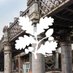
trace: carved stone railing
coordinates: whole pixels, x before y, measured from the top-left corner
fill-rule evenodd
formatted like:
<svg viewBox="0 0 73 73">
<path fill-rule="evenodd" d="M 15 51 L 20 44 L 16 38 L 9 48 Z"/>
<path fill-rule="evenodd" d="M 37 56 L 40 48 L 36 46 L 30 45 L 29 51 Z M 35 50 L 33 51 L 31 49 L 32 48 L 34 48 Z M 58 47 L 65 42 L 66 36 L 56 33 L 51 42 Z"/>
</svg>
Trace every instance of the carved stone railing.
<svg viewBox="0 0 73 73">
<path fill-rule="evenodd" d="M 13 41 L 15 39 L 20 35 L 21 35 L 21 33 L 25 32 L 22 30 L 20 24 L 19 26 L 18 18 L 14 18 L 14 22 L 12 23 L 10 23 L 10 25 L 8 29 L 8 36 L 9 42 Z M 0 51 L 3 50 L 3 46 L 4 36 L 3 36 L 0 41 Z"/>
<path fill-rule="evenodd" d="M 23 31 L 21 28 L 20 24 L 19 26 L 18 18 L 17 17 L 14 21 L 14 23 L 9 23 L 11 24 L 8 30 L 9 30 L 9 41 L 13 40 L 17 35 Z"/>
<path fill-rule="evenodd" d="M 40 13 L 39 11 L 40 15 L 41 18 L 43 16 L 44 17 L 48 15 L 49 16 L 53 15 L 58 12 L 62 10 L 66 7 L 73 3 L 73 0 L 36 0 L 38 1 L 39 9 Z M 31 7 L 34 2 L 33 1 L 35 0 L 28 0 L 27 2 L 27 6 L 28 6 L 26 10 L 21 13 L 20 15 L 23 16 L 28 12 L 29 15 L 30 6 Z"/>
<path fill-rule="evenodd" d="M 52 15 L 54 11 L 54 13 L 57 12 L 62 9 L 66 7 L 65 6 L 70 4 L 72 0 L 39 0 L 40 4 L 39 9 L 41 10 L 41 14 L 44 16 L 45 15 L 49 15 L 50 17 L 51 13 Z M 58 9 L 58 10 L 57 11 L 57 9 Z"/>
</svg>

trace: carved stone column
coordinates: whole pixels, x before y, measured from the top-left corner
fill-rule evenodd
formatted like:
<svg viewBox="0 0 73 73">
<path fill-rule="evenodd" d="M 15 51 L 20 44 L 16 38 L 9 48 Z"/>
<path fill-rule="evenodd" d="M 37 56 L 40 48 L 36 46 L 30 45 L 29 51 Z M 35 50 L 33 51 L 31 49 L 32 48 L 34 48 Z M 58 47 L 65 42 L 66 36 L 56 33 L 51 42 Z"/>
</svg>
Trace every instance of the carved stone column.
<svg viewBox="0 0 73 73">
<path fill-rule="evenodd" d="M 32 72 L 32 53 L 29 53 L 29 57 L 30 67 L 30 72 Z"/>
<path fill-rule="evenodd" d="M 40 54 L 36 53 L 37 58 L 35 58 L 35 56 L 32 52 L 32 73 L 45 73 L 45 59 L 44 55 L 39 53 Z M 35 44 L 33 47 L 35 48 Z"/>
<path fill-rule="evenodd" d="M 59 53 L 57 48 L 56 51 L 56 61 L 55 68 L 58 69 L 59 69 Z"/>
<path fill-rule="evenodd" d="M 18 59 L 18 65 L 19 69 L 18 67 L 19 71 L 18 69 L 19 73 L 22 73 L 21 68 L 21 58 L 19 54 Z"/>
<path fill-rule="evenodd" d="M 12 59 L 11 60 L 12 56 L 11 51 L 11 46 L 8 39 L 8 28 L 9 27 L 5 26 L 3 31 L 4 33 L 4 39 L 3 43 L 4 47 L 4 73 L 12 73 L 12 67 L 11 63 Z"/>
<path fill-rule="evenodd" d="M 66 39 L 66 40 L 60 42 L 61 50 L 61 54 L 62 66 L 62 73 L 72 73 L 72 55 L 71 44 L 69 40 L 70 39 Z"/>
<path fill-rule="evenodd" d="M 37 58 L 35 58 L 35 56 L 32 52 L 32 73 L 45 73 L 45 60 L 44 55 L 40 54 L 41 53 L 38 54 L 36 53 Z M 35 25 L 33 25 L 33 33 L 35 37 L 35 41 L 37 41 L 34 43 L 32 45 L 34 49 L 34 53 L 36 50 L 36 46 L 37 48 L 39 48 L 42 43 L 43 42 L 38 43 L 40 44 L 38 45 L 36 42 L 38 41 L 38 38 L 40 38 L 36 35 L 37 31 L 37 26 Z M 37 45 L 39 46 L 37 47 L 37 46 Z M 41 37 L 41 36 L 40 35 L 40 37 Z"/>
<path fill-rule="evenodd" d="M 45 73 L 45 60 L 43 55 L 41 54 L 37 54 L 37 59 L 35 59 L 35 57 L 32 53 L 32 73 Z"/>
</svg>

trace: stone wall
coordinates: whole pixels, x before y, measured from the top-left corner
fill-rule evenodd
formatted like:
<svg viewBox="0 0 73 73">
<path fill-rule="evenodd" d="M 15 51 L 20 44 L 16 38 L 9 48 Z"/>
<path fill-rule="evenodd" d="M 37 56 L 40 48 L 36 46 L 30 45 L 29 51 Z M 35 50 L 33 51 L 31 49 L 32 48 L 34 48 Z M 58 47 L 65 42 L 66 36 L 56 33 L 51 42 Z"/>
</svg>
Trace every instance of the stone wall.
<svg viewBox="0 0 73 73">
<path fill-rule="evenodd" d="M 0 72 L 0 73 L 4 73 L 5 72 Z"/>
<path fill-rule="evenodd" d="M 50 72 L 45 72 L 48 73 L 62 73 L 59 71 L 48 71 Z"/>
</svg>

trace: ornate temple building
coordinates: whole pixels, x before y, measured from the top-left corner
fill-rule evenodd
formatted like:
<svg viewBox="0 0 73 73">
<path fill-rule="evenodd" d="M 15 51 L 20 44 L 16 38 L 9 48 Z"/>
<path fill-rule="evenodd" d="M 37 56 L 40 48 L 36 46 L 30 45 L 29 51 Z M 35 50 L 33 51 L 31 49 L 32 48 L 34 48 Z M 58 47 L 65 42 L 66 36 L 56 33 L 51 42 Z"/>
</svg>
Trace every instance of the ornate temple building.
<svg viewBox="0 0 73 73">
<path fill-rule="evenodd" d="M 58 41 L 57 43 L 59 44 L 56 49 L 56 50 L 51 53 L 51 55 L 47 54 L 46 54 L 45 58 L 42 54 L 37 54 L 37 59 L 34 58 L 33 54 L 29 53 L 30 54 L 25 54 L 25 50 L 24 49 L 18 50 L 16 50 L 15 46 L 15 42 L 18 38 L 19 36 L 30 35 L 28 34 L 23 30 L 22 29 L 20 25 L 19 24 L 18 19 L 20 18 L 15 17 L 14 20 L 14 22 L 11 22 L 9 27 L 5 26 L 3 30 L 4 35 L 3 36 L 1 40 L 0 41 L 0 71 L 3 73 L 73 73 L 72 71 L 73 69 L 73 53 L 71 45 L 72 45 L 73 41 L 73 0 L 28 0 L 27 3 L 27 9 L 24 11 L 20 11 L 20 16 L 23 16 L 21 17 L 28 15 L 30 20 L 31 20 L 34 27 L 35 28 L 37 23 L 38 23 L 41 17 L 47 17 L 52 16 L 50 17 L 54 18 L 54 22 L 52 26 L 49 26 L 49 27 L 54 29 L 54 33 L 51 35 L 55 38 L 54 39 Z M 44 33 L 42 33 L 37 36 L 37 39 L 42 40 L 40 39 L 44 38 Z M 59 53 L 58 48 L 61 47 L 61 53 Z M 35 44 L 34 42 L 33 47 L 35 48 L 34 44 Z"/>
</svg>

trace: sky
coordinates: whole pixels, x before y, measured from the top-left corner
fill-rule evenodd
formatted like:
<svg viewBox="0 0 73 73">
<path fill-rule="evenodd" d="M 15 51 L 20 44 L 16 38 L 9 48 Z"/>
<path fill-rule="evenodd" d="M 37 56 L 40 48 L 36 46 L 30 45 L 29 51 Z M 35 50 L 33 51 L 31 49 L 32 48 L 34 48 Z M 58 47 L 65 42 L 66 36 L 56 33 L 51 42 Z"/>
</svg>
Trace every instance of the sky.
<svg viewBox="0 0 73 73">
<path fill-rule="evenodd" d="M 20 15 L 20 11 L 24 11 L 27 7 L 27 0 L 0 0 L 0 39 L 2 37 L 3 33 L 2 34 L 3 28 L 6 24 L 7 25 L 11 22 L 13 22 L 14 18 L 14 17 L 18 17 Z"/>
</svg>

